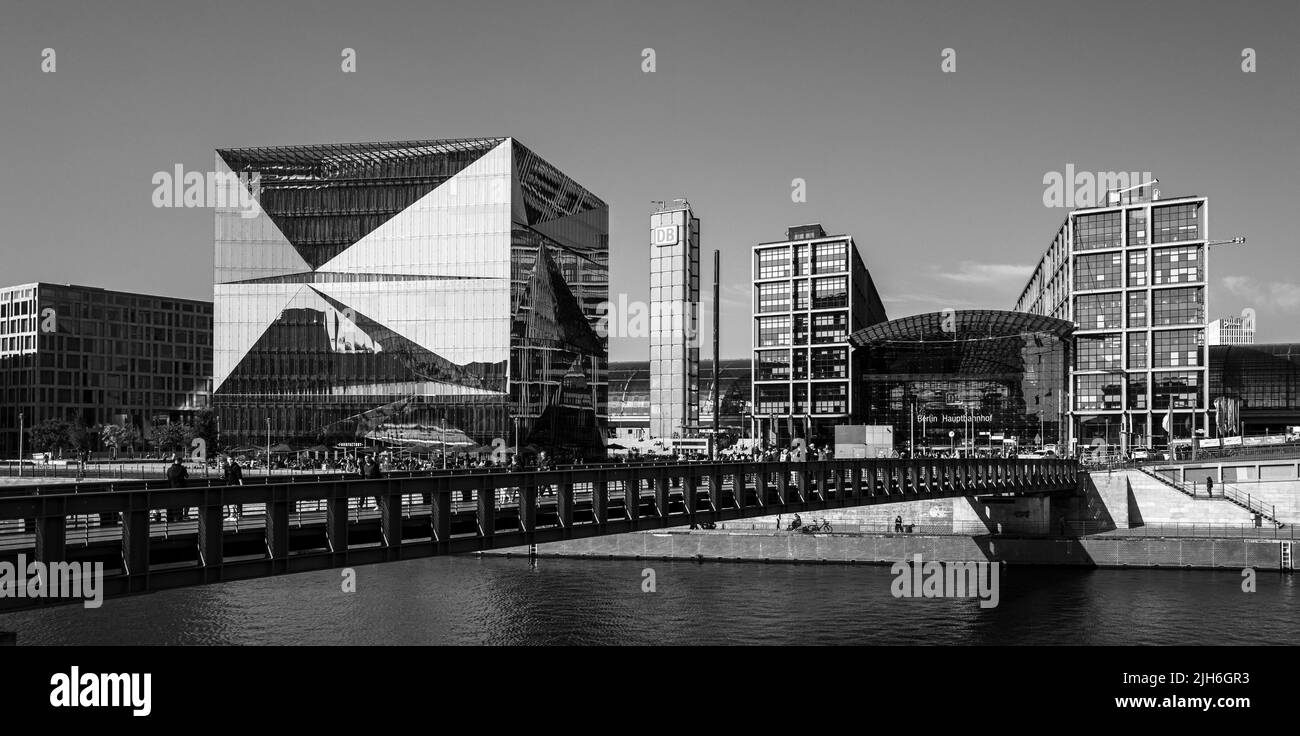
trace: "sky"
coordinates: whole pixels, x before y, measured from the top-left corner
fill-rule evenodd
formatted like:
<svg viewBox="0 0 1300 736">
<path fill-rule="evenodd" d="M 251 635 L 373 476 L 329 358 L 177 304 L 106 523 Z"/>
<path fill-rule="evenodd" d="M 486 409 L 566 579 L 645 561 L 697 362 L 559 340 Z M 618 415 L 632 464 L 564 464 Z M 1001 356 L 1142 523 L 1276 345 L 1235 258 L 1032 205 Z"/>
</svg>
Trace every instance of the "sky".
<svg viewBox="0 0 1300 736">
<path fill-rule="evenodd" d="M 611 299 L 647 300 L 650 202 L 686 196 L 700 218 L 706 295 L 714 248 L 722 251 L 722 357 L 750 354 L 750 247 L 783 238 L 787 226 L 813 222 L 854 237 L 892 318 L 950 308 L 1010 308 L 1068 211 L 1044 205 L 1045 175 L 1066 170 L 1152 172 L 1164 196 L 1208 195 L 1210 238 L 1247 237 L 1247 245 L 1216 248 L 1210 259 L 1210 318 L 1256 309 L 1259 342 L 1300 341 L 1300 235 L 1287 223 L 1300 201 L 1300 1 L 1282 2 L 772 2 L 427 2 L 52 2 L 6 4 L 0 26 L 0 284 L 45 281 L 212 299 L 213 211 L 152 206 L 155 172 L 212 170 L 214 148 L 513 135 L 611 205 Z M 612 360 L 646 359 L 648 340 L 614 338 Z M 341 71 L 343 48 L 356 52 L 356 73 Z M 791 201 L 794 179 L 805 181 L 806 202 Z M 1254 49 L 1255 72 L 1241 70 L 1246 48 Z M 644 49 L 654 49 L 655 71 L 643 71 Z M 46 49 L 54 49 L 55 72 L 42 72 Z M 706 320 L 702 336 L 705 357 L 713 336 Z M 956 72 L 944 73 L 945 48 Z"/>
</svg>

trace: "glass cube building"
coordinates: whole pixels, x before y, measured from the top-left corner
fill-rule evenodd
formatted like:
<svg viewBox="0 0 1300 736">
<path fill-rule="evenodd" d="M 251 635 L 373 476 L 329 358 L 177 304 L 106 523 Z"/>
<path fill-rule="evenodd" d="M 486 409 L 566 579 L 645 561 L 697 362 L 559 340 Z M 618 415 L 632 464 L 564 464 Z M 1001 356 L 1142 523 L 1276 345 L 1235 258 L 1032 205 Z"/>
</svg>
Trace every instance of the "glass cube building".
<svg viewBox="0 0 1300 736">
<path fill-rule="evenodd" d="M 696 436 L 699 417 L 699 337 L 698 324 L 700 293 L 700 223 L 686 199 L 678 199 L 660 206 L 651 214 L 650 277 L 650 435 L 653 439 Z"/>
<path fill-rule="evenodd" d="M 1144 185 L 1131 194 L 1110 199 L 1109 205 L 1076 209 L 1068 215 L 1016 303 L 1015 310 L 1063 319 L 1076 323 L 1075 344 L 1070 380 L 1070 438 L 1076 446 L 1164 447 L 1172 440 L 1189 440 L 1197 431 L 1213 437 L 1206 351 L 1208 260 L 1208 208 L 1205 196 L 1165 197 Z M 1172 432 L 1163 427 L 1172 404 Z"/>
<path fill-rule="evenodd" d="M 347 442 L 452 450 L 495 440 L 585 456 L 602 454 L 606 404 L 607 341 L 595 328 L 608 297 L 608 207 L 602 200 L 513 138 L 470 139 L 230 149 L 217 151 L 217 173 L 245 175 L 257 203 L 252 212 L 220 207 L 216 212 L 213 396 L 226 439 L 258 446 L 266 441 L 268 419 L 272 440 L 296 447 Z"/>
</svg>

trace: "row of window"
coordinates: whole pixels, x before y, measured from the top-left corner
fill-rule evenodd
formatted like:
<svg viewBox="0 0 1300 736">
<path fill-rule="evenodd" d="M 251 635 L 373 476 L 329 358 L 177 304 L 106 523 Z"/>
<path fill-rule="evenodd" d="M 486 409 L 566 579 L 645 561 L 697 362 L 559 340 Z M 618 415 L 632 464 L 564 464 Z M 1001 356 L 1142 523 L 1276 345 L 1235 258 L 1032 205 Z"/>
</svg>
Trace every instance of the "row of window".
<svg viewBox="0 0 1300 736">
<path fill-rule="evenodd" d="M 812 378 L 817 379 L 848 378 L 848 348 L 813 348 L 811 352 L 811 364 L 808 349 L 756 351 L 755 360 L 755 380 L 783 380 Z"/>
<path fill-rule="evenodd" d="M 1144 409 L 1167 410 L 1172 400 L 1174 409 L 1205 409 L 1200 372 L 1170 372 L 1150 374 L 1152 392 L 1148 395 L 1148 374 L 1075 375 L 1074 402 L 1077 411 L 1117 410 L 1124 409 L 1124 387 L 1128 387 L 1128 409 Z"/>
<path fill-rule="evenodd" d="M 1201 287 L 1156 290 L 1152 292 L 1152 312 L 1148 320 L 1147 291 L 1114 292 L 1099 294 L 1085 294 L 1077 296 L 1075 302 L 1075 320 L 1081 330 L 1108 329 L 1120 329 L 1125 326 L 1123 315 L 1127 314 L 1127 326 L 1131 328 L 1153 326 L 1197 325 L 1205 323 L 1205 313 L 1203 299 L 1204 291 Z M 1122 309 L 1127 301 L 1127 310 Z"/>
<path fill-rule="evenodd" d="M 832 241 L 812 245 L 812 270 L 809 269 L 809 245 L 782 246 L 757 250 L 755 273 L 758 279 L 777 278 L 841 272 L 848 271 L 848 241 Z"/>
<path fill-rule="evenodd" d="M 794 282 L 793 296 L 790 282 L 781 282 L 761 283 L 757 285 L 757 311 L 761 313 L 811 309 L 844 308 L 848 306 L 848 286 L 847 277 L 831 277 L 812 280 L 812 297 L 809 301 L 809 283 L 806 279 Z"/>
<path fill-rule="evenodd" d="M 810 384 L 755 385 L 755 414 L 797 415 L 806 414 L 846 414 L 848 410 L 848 383 L 816 383 Z"/>
<path fill-rule="evenodd" d="M 1076 339 L 1076 351 L 1075 370 L 1124 370 L 1124 338 L 1128 338 L 1128 370 L 1156 368 L 1200 367 L 1205 364 L 1204 336 L 1202 330 L 1166 330 L 1152 333 L 1151 342 L 1153 349 L 1149 357 L 1147 352 L 1148 338 L 1146 332 L 1138 333 L 1095 335 L 1079 335 Z"/>
<path fill-rule="evenodd" d="M 755 344 L 759 347 L 769 347 L 808 344 L 810 335 L 812 344 L 823 344 L 845 342 L 848 334 L 848 315 L 845 311 L 821 314 L 807 315 L 787 315 L 758 318 L 757 339 Z M 811 322 L 811 334 L 809 328 Z"/>
<path fill-rule="evenodd" d="M 1148 245 L 1146 213 L 1145 207 L 1127 210 L 1127 229 L 1121 227 L 1121 210 L 1079 215 L 1073 219 L 1074 250 L 1088 250 L 1106 248 L 1117 248 L 1124 244 L 1125 232 L 1129 248 Z M 1153 223 L 1151 242 L 1156 243 L 1178 242 L 1200 239 L 1200 203 L 1190 203 L 1152 208 Z"/>
<path fill-rule="evenodd" d="M 1202 245 L 1154 249 L 1151 257 L 1153 269 L 1148 275 L 1146 251 L 1128 252 L 1128 287 L 1146 287 L 1149 278 L 1152 285 L 1158 286 L 1171 284 L 1200 282 L 1203 278 L 1201 253 Z M 1122 287 L 1124 254 L 1120 252 L 1099 254 L 1083 254 L 1075 257 L 1074 286 L 1076 290 L 1117 289 Z"/>
</svg>

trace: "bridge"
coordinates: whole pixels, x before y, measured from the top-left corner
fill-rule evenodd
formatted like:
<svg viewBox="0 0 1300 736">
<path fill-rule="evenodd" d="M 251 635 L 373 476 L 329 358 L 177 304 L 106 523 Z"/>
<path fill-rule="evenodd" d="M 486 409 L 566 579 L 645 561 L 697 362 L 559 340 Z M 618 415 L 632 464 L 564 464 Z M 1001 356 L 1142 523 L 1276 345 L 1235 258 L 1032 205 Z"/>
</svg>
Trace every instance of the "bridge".
<svg viewBox="0 0 1300 736">
<path fill-rule="evenodd" d="M 99 562 L 104 564 L 103 596 L 108 597 L 283 574 L 541 543 L 767 515 L 960 496 L 1019 495 L 1076 491 L 1083 471 L 1072 460 L 950 459 L 858 459 L 799 462 L 714 462 L 630 465 L 615 464 L 552 470 L 393 473 L 379 479 L 327 477 L 268 478 L 235 486 L 209 484 L 170 489 L 155 483 L 68 484 L 5 491 L 0 497 L 0 561 Z M 0 611 L 81 601 L 77 599 L 22 598 L 0 596 Z M 166 521 L 155 518 L 167 509 L 188 509 L 194 521 Z M 228 518 L 228 508 L 244 507 L 243 519 Z"/>
</svg>

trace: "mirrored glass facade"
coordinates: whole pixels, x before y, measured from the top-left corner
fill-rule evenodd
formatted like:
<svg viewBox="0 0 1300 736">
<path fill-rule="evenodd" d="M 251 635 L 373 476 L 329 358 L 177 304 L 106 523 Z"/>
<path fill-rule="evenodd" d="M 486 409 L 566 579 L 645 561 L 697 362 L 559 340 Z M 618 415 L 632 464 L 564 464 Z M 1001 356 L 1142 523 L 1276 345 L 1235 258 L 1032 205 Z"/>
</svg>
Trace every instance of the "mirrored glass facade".
<svg viewBox="0 0 1300 736">
<path fill-rule="evenodd" d="M 360 441 L 434 449 L 490 443 L 494 439 L 581 454 L 599 454 L 605 416 L 607 346 L 594 327 L 608 295 L 608 209 L 604 202 L 512 138 L 474 139 L 218 150 L 217 168 L 256 181 L 254 211 L 220 207 L 216 214 L 214 400 L 229 442 L 261 446 L 266 440 L 268 418 L 273 441 L 297 447 Z"/>
<path fill-rule="evenodd" d="M 1012 441 L 1021 447 L 1065 442 L 1069 403 L 1065 400 L 1070 362 L 1072 324 L 1063 320 L 1009 311 L 973 310 L 916 315 L 869 327 L 852 335 L 864 356 L 862 377 L 866 424 L 892 425 L 899 448 L 906 447 L 914 433 L 917 450 L 959 448 L 965 443 L 983 448 L 993 441 L 995 450 Z"/>
</svg>

